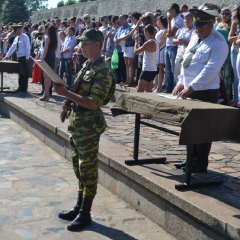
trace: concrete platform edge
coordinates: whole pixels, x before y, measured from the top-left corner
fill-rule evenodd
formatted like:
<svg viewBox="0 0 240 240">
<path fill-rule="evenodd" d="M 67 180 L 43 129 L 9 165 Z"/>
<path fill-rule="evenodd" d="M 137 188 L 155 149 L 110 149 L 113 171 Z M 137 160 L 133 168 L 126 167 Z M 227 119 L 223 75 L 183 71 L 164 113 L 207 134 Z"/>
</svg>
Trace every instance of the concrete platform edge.
<svg viewBox="0 0 240 240">
<path fill-rule="evenodd" d="M 166 189 L 149 180 L 115 159 L 108 156 L 100 149 L 99 160 L 99 178 L 100 184 L 129 203 L 135 208 L 169 232 L 178 239 L 239 239 L 240 235 L 239 229 L 214 217 L 181 198 L 173 194 Z M 66 131 L 63 127 L 59 125 L 59 119 L 50 124 L 43 119 L 38 111 L 32 111 L 27 108 L 22 107 L 23 98 L 20 103 L 10 97 L 4 96 L 0 96 L 0 112 L 9 117 L 38 138 L 51 148 L 70 161 L 70 153 L 68 140 Z M 48 112 L 49 115 L 53 113 Z"/>
</svg>

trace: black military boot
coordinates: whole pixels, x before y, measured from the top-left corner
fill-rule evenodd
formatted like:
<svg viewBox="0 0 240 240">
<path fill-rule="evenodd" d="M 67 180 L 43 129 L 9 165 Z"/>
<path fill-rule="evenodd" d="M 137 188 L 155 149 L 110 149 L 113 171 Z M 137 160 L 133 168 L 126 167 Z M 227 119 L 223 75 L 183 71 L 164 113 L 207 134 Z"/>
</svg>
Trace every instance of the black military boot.
<svg viewBox="0 0 240 240">
<path fill-rule="evenodd" d="M 91 224 L 92 221 L 90 213 L 93 201 L 86 198 L 84 198 L 82 204 L 82 206 L 79 213 L 75 219 L 70 223 L 67 225 L 67 229 L 70 231 L 76 231 L 81 230 L 87 226 Z"/>
<path fill-rule="evenodd" d="M 58 217 L 64 220 L 73 221 L 79 213 L 79 212 L 81 208 L 83 197 L 82 198 L 82 193 L 79 192 L 78 194 L 78 198 L 77 203 L 71 210 L 67 211 L 60 211 L 58 215 Z"/>
</svg>

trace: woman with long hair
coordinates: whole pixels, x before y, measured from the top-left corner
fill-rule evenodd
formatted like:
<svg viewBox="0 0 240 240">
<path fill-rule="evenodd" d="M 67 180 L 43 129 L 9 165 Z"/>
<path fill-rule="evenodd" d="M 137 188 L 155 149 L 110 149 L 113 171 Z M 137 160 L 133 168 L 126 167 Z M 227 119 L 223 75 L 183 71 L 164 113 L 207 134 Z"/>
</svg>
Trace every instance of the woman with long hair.
<svg viewBox="0 0 240 240">
<path fill-rule="evenodd" d="M 236 65 L 238 53 L 239 51 L 239 47 L 236 43 L 236 42 L 240 33 L 240 5 L 239 5 L 234 8 L 233 13 L 231 26 L 229 36 L 228 34 L 228 39 L 229 43 L 232 43 L 230 57 L 231 55 L 231 62 L 233 70 L 233 75 L 234 89 L 233 87 L 234 95 L 234 101 L 232 106 L 235 106 L 235 108 L 238 104 L 238 93 L 239 95 L 238 88 L 239 82 Z"/>
<path fill-rule="evenodd" d="M 45 60 L 48 65 L 53 69 L 54 69 L 55 59 L 55 53 L 58 43 L 57 34 L 55 24 L 54 26 L 53 24 L 49 26 L 47 30 L 43 45 L 44 49 L 41 58 L 41 60 Z M 50 96 L 50 92 L 52 87 L 52 82 L 50 78 L 44 73 L 43 72 L 44 80 L 44 91 L 43 96 L 39 98 L 42 101 L 48 101 Z"/>
</svg>

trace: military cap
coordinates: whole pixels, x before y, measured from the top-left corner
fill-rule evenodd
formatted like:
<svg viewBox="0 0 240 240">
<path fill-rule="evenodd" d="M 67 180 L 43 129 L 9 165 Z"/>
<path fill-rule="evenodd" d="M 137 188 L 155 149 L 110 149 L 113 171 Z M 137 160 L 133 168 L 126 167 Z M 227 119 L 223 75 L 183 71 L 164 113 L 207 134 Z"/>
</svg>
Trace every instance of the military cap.
<svg viewBox="0 0 240 240">
<path fill-rule="evenodd" d="M 102 45 L 104 38 L 102 32 L 98 30 L 94 29 L 87 29 L 89 30 L 85 30 L 80 38 L 77 38 L 81 41 L 85 41 L 92 40 L 100 42 Z"/>
<path fill-rule="evenodd" d="M 18 28 L 22 28 L 24 26 L 22 25 L 17 24 L 19 25 L 14 25 L 10 26 L 14 29 L 14 31 L 18 29 Z"/>
<path fill-rule="evenodd" d="M 197 8 L 192 8 L 188 10 L 193 16 L 193 24 L 195 27 L 199 27 L 203 26 L 212 21 L 213 21 L 214 18 L 219 16 L 219 14 L 218 12 L 214 10 L 210 10 L 208 7 L 204 6 L 201 6 L 196 9 Z"/>
<path fill-rule="evenodd" d="M 203 7 L 204 6 L 205 6 L 210 10 L 219 10 L 220 9 L 217 5 L 210 3 L 204 3 Z"/>
</svg>

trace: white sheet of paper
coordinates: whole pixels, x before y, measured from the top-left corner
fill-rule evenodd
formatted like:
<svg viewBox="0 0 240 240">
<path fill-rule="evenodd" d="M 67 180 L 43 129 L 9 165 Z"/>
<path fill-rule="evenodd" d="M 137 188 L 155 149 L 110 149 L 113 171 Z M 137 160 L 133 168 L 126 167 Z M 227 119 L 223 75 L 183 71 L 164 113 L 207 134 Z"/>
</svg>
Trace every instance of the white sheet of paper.
<svg viewBox="0 0 240 240">
<path fill-rule="evenodd" d="M 163 97 L 170 99 L 178 99 L 176 100 L 181 99 L 183 98 L 177 98 L 177 95 L 173 96 L 175 95 L 160 94 L 158 94 L 158 96 Z M 192 98 L 187 98 L 187 100 L 191 99 Z"/>
<path fill-rule="evenodd" d="M 55 83 L 65 87 L 69 87 L 68 86 L 54 71 L 44 60 L 37 60 L 31 57 L 35 63 L 39 66 L 48 77 Z"/>
</svg>

